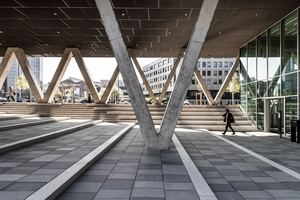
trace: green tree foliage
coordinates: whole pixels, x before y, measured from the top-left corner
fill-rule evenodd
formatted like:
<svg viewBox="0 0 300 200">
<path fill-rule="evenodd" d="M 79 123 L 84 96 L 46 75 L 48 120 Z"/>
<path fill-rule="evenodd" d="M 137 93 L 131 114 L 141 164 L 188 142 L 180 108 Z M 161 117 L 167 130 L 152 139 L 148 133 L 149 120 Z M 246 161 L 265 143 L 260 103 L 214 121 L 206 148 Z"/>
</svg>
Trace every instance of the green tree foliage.
<svg viewBox="0 0 300 200">
<path fill-rule="evenodd" d="M 22 95 L 22 90 L 25 90 L 29 88 L 29 85 L 24 75 L 23 74 L 21 75 L 17 78 L 16 88 L 20 90 L 20 98 Z"/>
<path fill-rule="evenodd" d="M 235 72 L 230 82 L 229 83 L 229 84 L 226 89 L 225 92 L 231 92 L 230 87 L 231 84 L 235 85 L 234 86 L 234 93 L 239 93 L 240 91 L 240 84 L 239 77 L 237 72 Z"/>
</svg>

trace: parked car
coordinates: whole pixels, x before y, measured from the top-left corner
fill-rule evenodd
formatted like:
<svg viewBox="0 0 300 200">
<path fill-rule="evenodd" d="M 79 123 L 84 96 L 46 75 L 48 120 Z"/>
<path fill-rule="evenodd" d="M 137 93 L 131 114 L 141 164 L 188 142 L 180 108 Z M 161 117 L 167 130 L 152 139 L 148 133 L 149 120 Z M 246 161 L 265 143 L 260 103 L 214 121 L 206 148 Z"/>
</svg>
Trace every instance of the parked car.
<svg viewBox="0 0 300 200">
<path fill-rule="evenodd" d="M 88 99 L 85 98 L 81 100 L 80 103 L 88 103 Z M 93 99 L 91 99 L 91 102 L 94 103 Z"/>
<path fill-rule="evenodd" d="M 128 104 L 128 101 L 123 99 L 124 100 L 117 101 L 116 104 Z"/>
<path fill-rule="evenodd" d="M 7 98 L 3 97 L 0 97 L 0 102 L 7 102 Z"/>
<path fill-rule="evenodd" d="M 27 100 L 28 99 L 24 98 L 17 97 L 16 100 L 16 102 L 26 102 Z"/>
<path fill-rule="evenodd" d="M 190 104 L 188 100 L 186 98 L 184 101 L 184 105 L 189 105 Z"/>
</svg>

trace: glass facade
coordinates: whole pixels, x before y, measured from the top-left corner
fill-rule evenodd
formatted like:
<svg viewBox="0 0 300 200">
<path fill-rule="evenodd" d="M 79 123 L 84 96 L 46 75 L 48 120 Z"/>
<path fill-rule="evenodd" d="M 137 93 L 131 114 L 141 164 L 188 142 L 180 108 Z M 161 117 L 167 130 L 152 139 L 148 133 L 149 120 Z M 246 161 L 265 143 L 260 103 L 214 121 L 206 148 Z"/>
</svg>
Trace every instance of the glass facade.
<svg viewBox="0 0 300 200">
<path fill-rule="evenodd" d="M 299 50 L 300 46 L 299 41 L 299 9 L 297 9 L 240 48 L 240 68 L 241 98 L 241 106 L 258 129 L 268 131 L 275 132 L 279 132 L 279 117 L 281 112 L 282 131 L 286 136 L 290 137 L 290 121 L 296 119 L 300 119 L 300 110 L 299 106 L 300 90 L 300 85 Z"/>
</svg>

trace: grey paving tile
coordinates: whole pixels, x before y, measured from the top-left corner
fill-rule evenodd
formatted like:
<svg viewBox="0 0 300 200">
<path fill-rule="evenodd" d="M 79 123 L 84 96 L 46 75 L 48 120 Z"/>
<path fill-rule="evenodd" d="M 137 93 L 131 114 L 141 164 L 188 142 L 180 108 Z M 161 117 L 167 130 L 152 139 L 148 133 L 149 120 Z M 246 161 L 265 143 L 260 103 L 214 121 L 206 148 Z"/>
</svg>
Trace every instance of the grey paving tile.
<svg viewBox="0 0 300 200">
<path fill-rule="evenodd" d="M 251 181 L 252 182 L 248 181 L 250 182 L 230 182 L 231 185 L 237 190 L 253 190 L 255 191 L 264 190 L 256 184 Z"/>
<path fill-rule="evenodd" d="M 132 179 L 132 180 L 136 178 L 137 177 L 136 174 L 126 174 L 114 173 L 110 173 L 107 179 Z"/>
<path fill-rule="evenodd" d="M 238 191 L 241 196 L 245 199 L 274 199 L 270 194 L 265 191 L 250 191 L 240 190 L 242 191 Z"/>
<path fill-rule="evenodd" d="M 163 170 L 163 174 L 185 174 L 186 176 L 187 172 L 184 166 L 182 165 L 164 165 L 162 166 Z"/>
<path fill-rule="evenodd" d="M 239 193 L 235 192 L 215 192 L 215 194 L 218 199 L 219 200 L 244 200 L 244 199 Z"/>
<path fill-rule="evenodd" d="M 191 181 L 190 177 L 187 175 L 183 175 L 173 174 L 171 175 L 168 174 L 163 176 L 164 178 L 164 182 L 173 183 L 190 183 Z"/>
<path fill-rule="evenodd" d="M 164 186 L 163 181 L 135 181 L 134 184 L 134 186 L 132 187 L 137 188 L 141 188 L 156 189 L 164 188 Z"/>
<path fill-rule="evenodd" d="M 71 193 L 65 192 L 67 193 L 63 193 L 62 195 L 55 199 L 58 200 L 84 200 L 82 199 L 87 200 L 93 200 L 95 195 L 95 193 L 83 192 Z"/>
<path fill-rule="evenodd" d="M 14 183 L 4 188 L 3 191 L 35 191 L 43 186 L 46 183 L 20 183 L 14 182 Z"/>
<path fill-rule="evenodd" d="M 68 188 L 67 188 L 66 192 L 68 193 L 69 192 L 84 193 L 88 192 L 86 193 L 95 193 L 99 190 L 102 185 L 102 182 L 76 182 L 73 184 Z"/>
<path fill-rule="evenodd" d="M 300 194 L 297 193 L 297 192 L 290 190 L 286 190 L 280 189 L 278 190 L 266 190 L 269 194 L 276 198 L 299 198 L 300 200 Z"/>
<path fill-rule="evenodd" d="M 22 200 L 27 198 L 33 191 L 0 191 L 0 199 L 7 200 Z"/>
<path fill-rule="evenodd" d="M 0 174 L 0 180 L 3 181 L 17 181 L 21 179 L 27 175 L 28 174 Z"/>
<path fill-rule="evenodd" d="M 196 191 L 178 191 L 170 190 L 166 190 L 166 200 L 181 200 L 185 199 L 192 200 L 200 200 L 200 199 Z"/>
<path fill-rule="evenodd" d="M 139 169 L 137 172 L 137 174 L 163 174 L 163 171 L 160 169 Z"/>
<path fill-rule="evenodd" d="M 121 190 L 125 190 L 132 189 L 134 181 L 133 180 L 129 180 L 117 179 L 115 180 L 106 180 L 103 184 L 101 188 L 104 189 Z"/>
<path fill-rule="evenodd" d="M 280 183 L 276 182 L 267 183 L 265 182 L 261 182 L 263 183 L 258 183 L 256 184 L 262 188 L 262 189 L 267 190 L 289 190 L 287 189 L 289 188 L 284 185 Z"/>
<path fill-rule="evenodd" d="M 163 198 L 165 197 L 164 190 L 165 189 L 147 189 L 133 188 L 132 192 L 131 197 L 148 197 L 155 198 L 155 197 L 159 198 Z"/>
<path fill-rule="evenodd" d="M 164 186 L 165 190 L 180 190 L 178 191 L 185 190 L 195 190 L 195 188 L 193 184 L 191 183 L 164 183 Z"/>
<path fill-rule="evenodd" d="M 28 175 L 18 181 L 19 182 L 48 182 L 53 179 L 56 175 Z"/>
<path fill-rule="evenodd" d="M 213 192 L 230 192 L 237 191 L 229 184 L 209 184 L 210 187 Z"/>
<path fill-rule="evenodd" d="M 114 199 L 112 198 L 119 199 L 129 199 L 131 192 L 131 190 L 114 190 L 104 189 L 100 189 L 97 194 L 96 194 L 94 198 L 97 199 Z"/>
<path fill-rule="evenodd" d="M 149 174 L 151 175 L 147 174 L 137 174 L 136 176 L 136 180 L 143 181 L 161 181 L 163 180 L 163 176 L 158 174 Z"/>
<path fill-rule="evenodd" d="M 76 181 L 81 182 L 104 182 L 107 177 L 106 175 L 92 175 L 94 176 L 87 175 L 83 175 L 79 177 Z"/>
</svg>

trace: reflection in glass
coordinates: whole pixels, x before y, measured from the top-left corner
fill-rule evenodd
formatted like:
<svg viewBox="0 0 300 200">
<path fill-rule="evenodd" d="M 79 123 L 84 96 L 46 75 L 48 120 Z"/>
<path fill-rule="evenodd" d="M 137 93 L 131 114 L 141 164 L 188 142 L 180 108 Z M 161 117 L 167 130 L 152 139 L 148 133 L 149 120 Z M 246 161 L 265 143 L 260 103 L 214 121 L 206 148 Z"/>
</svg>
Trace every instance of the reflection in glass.
<svg viewBox="0 0 300 200">
<path fill-rule="evenodd" d="M 280 94 L 281 88 L 280 90 L 281 86 L 281 79 L 278 75 L 277 77 L 273 77 L 273 79 L 269 80 L 268 83 L 268 96 L 271 97 L 276 97 L 282 95 Z"/>
<path fill-rule="evenodd" d="M 267 35 L 265 31 L 264 33 L 259 36 L 258 35 L 257 41 L 258 45 L 257 56 L 257 69 L 258 73 L 257 74 L 257 79 L 259 80 L 268 78 L 267 77 L 267 49 L 266 44 L 267 46 L 267 39 L 266 37 Z"/>
<path fill-rule="evenodd" d="M 251 120 L 255 125 L 257 124 L 256 121 L 256 94 L 255 96 L 256 92 L 256 83 L 250 83 L 252 84 L 247 84 L 247 109 L 248 115 Z"/>
<path fill-rule="evenodd" d="M 268 77 L 271 77 L 276 76 L 281 74 L 280 71 L 281 71 L 280 66 L 281 59 L 280 56 L 280 23 L 278 23 L 271 28 L 270 27 L 269 34 L 269 49 L 268 68 Z"/>
<path fill-rule="evenodd" d="M 270 99 L 270 112 L 269 116 L 270 122 L 270 131 L 273 132 L 277 133 L 279 132 L 278 129 L 279 126 L 278 113 L 283 111 L 283 99 L 276 98 L 278 99 Z"/>
<path fill-rule="evenodd" d="M 257 84 L 257 97 L 267 97 L 267 90 L 268 92 L 267 87 L 267 82 L 265 81 L 258 81 Z"/>
<path fill-rule="evenodd" d="M 241 84 L 246 83 L 247 77 L 246 79 L 247 75 L 247 57 L 246 53 L 247 51 L 246 46 L 242 46 L 244 47 L 241 47 L 240 52 L 240 82 Z"/>
<path fill-rule="evenodd" d="M 246 79 L 251 82 L 252 82 L 256 80 L 256 39 L 252 40 L 252 41 L 248 43 L 248 66 L 247 70 L 248 74 L 250 80 Z"/>
<path fill-rule="evenodd" d="M 292 119 L 293 120 L 297 119 L 297 98 L 296 96 L 294 97 L 286 97 L 286 102 L 285 107 L 286 105 L 285 112 L 285 116 L 286 126 L 285 124 L 286 130 L 286 136 L 290 137 L 291 131 L 290 123 Z"/>
<path fill-rule="evenodd" d="M 297 73 L 292 73 L 294 74 L 290 74 L 288 75 L 282 76 L 282 95 L 284 96 L 293 95 L 297 95 Z"/>
<path fill-rule="evenodd" d="M 264 113 L 265 115 L 264 110 L 264 99 L 257 99 L 257 128 L 261 130 L 264 130 Z"/>
<path fill-rule="evenodd" d="M 283 44 L 283 73 L 286 73 L 295 71 L 298 69 L 297 64 L 297 17 L 297 13 L 296 11 L 290 15 L 285 19 L 284 20 L 284 27 L 283 31 L 284 33 L 282 46 Z"/>
<path fill-rule="evenodd" d="M 241 106 L 245 112 L 247 112 L 246 108 L 247 104 L 246 103 L 247 97 L 246 93 L 247 95 L 246 90 L 246 85 L 241 85 L 240 88 L 240 96 Z"/>
</svg>

